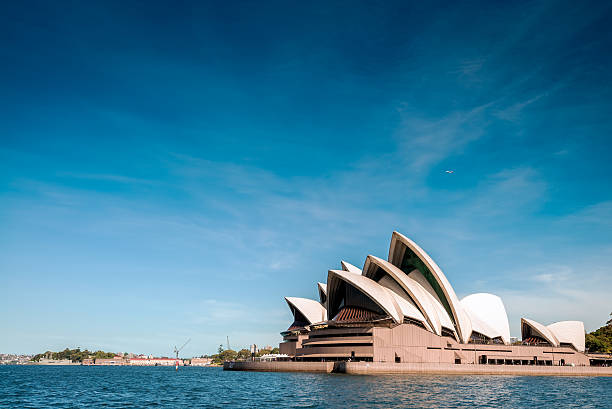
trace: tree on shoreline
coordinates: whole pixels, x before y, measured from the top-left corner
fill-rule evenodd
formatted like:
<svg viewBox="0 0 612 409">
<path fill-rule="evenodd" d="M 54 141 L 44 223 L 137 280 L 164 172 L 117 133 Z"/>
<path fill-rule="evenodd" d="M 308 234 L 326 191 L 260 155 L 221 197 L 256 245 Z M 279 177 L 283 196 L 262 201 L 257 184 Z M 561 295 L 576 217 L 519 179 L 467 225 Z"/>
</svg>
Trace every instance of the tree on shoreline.
<svg viewBox="0 0 612 409">
<path fill-rule="evenodd" d="M 606 322 L 606 325 L 590 333 L 585 335 L 585 345 L 588 352 L 612 353 L 612 318 Z"/>
<path fill-rule="evenodd" d="M 250 359 L 251 355 L 250 350 L 244 348 L 239 351 L 235 351 L 230 349 L 224 350 L 221 345 L 218 353 L 211 356 L 213 362 L 217 364 L 221 364 L 225 361 L 246 360 Z M 266 349 L 259 350 L 256 356 L 259 357 L 263 355 L 273 353 L 271 354 L 279 353 L 279 348 L 274 348 L 270 350 Z"/>
<path fill-rule="evenodd" d="M 39 362 L 43 358 L 49 357 L 50 359 L 57 360 L 63 360 L 67 359 L 73 362 L 81 362 L 85 359 L 96 359 L 113 358 L 116 353 L 102 351 L 100 350 L 93 352 L 87 350 L 81 351 L 80 348 L 72 349 L 66 348 L 62 351 L 57 352 L 47 351 L 41 354 L 36 354 L 32 359 L 32 361 Z"/>
</svg>

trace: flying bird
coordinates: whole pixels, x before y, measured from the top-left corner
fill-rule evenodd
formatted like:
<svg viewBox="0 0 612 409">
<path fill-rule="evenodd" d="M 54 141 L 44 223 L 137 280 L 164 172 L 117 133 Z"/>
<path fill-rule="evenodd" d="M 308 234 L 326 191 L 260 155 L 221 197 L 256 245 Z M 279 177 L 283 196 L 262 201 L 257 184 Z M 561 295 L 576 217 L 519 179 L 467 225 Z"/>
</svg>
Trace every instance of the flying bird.
<svg viewBox="0 0 612 409">
<path fill-rule="evenodd" d="M 454 170 L 446 170 L 445 172 L 449 174 L 455 173 L 454 172 Z"/>
</svg>

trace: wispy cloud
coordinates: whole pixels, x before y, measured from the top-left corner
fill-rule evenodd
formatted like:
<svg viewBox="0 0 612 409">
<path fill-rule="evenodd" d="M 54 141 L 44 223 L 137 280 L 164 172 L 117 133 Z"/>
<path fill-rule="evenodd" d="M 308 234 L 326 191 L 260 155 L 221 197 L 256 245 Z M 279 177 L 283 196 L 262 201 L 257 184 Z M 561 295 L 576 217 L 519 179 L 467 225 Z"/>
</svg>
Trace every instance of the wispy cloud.
<svg viewBox="0 0 612 409">
<path fill-rule="evenodd" d="M 532 168 L 528 167 L 517 168 L 504 170 L 489 176 L 483 181 L 480 187 L 479 192 L 475 194 L 473 200 L 469 201 L 467 205 L 471 212 L 478 214 L 479 217 L 491 217 L 511 214 L 515 214 L 520 211 L 523 212 L 530 207 L 537 206 L 545 197 L 547 190 L 547 184 L 538 172 Z"/>
<path fill-rule="evenodd" d="M 485 63 L 486 59 L 483 57 L 473 59 L 461 60 L 458 64 L 457 70 L 451 71 L 452 72 L 461 74 L 467 76 L 473 76 L 478 73 L 482 68 Z"/>
<path fill-rule="evenodd" d="M 583 225 L 588 224 L 608 227 L 612 226 L 612 201 L 605 201 L 587 206 L 570 215 L 564 217 L 559 221 L 563 224 L 570 225 Z"/>
<path fill-rule="evenodd" d="M 59 172 L 57 175 L 60 177 L 65 177 L 77 179 L 115 182 L 125 184 L 134 184 L 153 185 L 154 181 L 141 178 L 130 177 L 117 174 L 91 174 L 87 173 L 65 172 Z"/>
<path fill-rule="evenodd" d="M 424 172 L 451 155 L 459 155 L 468 144 L 477 140 L 485 133 L 487 125 L 485 112 L 493 103 L 488 103 L 473 108 L 467 111 L 453 111 L 440 118 L 431 118 L 427 119 L 420 116 L 408 107 L 403 107 L 400 111 L 404 118 L 397 133 L 399 148 L 398 158 L 402 164 L 417 172 Z"/>
<path fill-rule="evenodd" d="M 520 116 L 524 109 L 530 105 L 549 95 L 548 91 L 536 95 L 526 100 L 514 103 L 507 107 L 495 111 L 495 115 L 499 118 L 509 121 L 516 121 L 520 119 Z"/>
<path fill-rule="evenodd" d="M 556 286 L 558 284 L 564 287 L 565 283 L 569 281 L 573 278 L 576 278 L 575 273 L 571 267 L 563 265 L 545 265 L 537 269 L 543 272 L 536 272 L 531 276 L 531 280 L 539 283 L 543 283 L 549 286 L 555 285 L 556 289 L 561 287 Z"/>
</svg>

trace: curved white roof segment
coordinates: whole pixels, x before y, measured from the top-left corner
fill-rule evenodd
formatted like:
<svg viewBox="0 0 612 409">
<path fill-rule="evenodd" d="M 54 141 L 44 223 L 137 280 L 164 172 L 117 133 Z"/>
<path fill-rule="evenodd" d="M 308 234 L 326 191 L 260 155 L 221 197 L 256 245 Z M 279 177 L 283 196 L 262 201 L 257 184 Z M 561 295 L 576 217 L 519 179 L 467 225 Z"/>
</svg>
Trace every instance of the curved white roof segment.
<svg viewBox="0 0 612 409">
<path fill-rule="evenodd" d="M 432 286 L 419 270 L 416 268 L 406 274 L 408 275 L 416 281 L 435 298 L 440 305 L 442 305 L 442 301 Z"/>
<path fill-rule="evenodd" d="M 407 275 L 396 266 L 384 260 L 369 254 L 364 265 L 364 275 L 367 276 L 373 275 L 378 267 L 384 270 L 401 288 L 412 300 L 416 305 L 427 321 L 431 329 L 438 335 L 442 335 L 442 326 L 452 329 L 455 327 L 440 303 L 413 278 Z M 393 286 L 383 278 L 380 282 L 381 285 L 389 287 L 394 290 Z"/>
<path fill-rule="evenodd" d="M 501 337 L 505 344 L 510 343 L 510 332 L 507 314 L 503 303 L 500 297 L 487 293 L 476 293 L 464 297 L 460 302 L 464 309 L 470 316 L 473 330 L 491 338 Z"/>
<path fill-rule="evenodd" d="M 525 318 L 521 318 L 521 325 L 522 335 L 523 341 L 526 337 L 524 330 L 526 325 L 532 332 L 544 339 L 552 346 L 557 347 L 559 346 L 559 342 L 553 332 L 543 325 L 538 322 Z"/>
<path fill-rule="evenodd" d="M 394 297 L 404 317 L 407 317 L 421 322 L 428 331 L 433 332 L 429 324 L 423 315 L 415 305 L 410 301 L 405 299 L 403 296 L 388 288 L 386 288 L 389 293 Z"/>
<path fill-rule="evenodd" d="M 402 258 L 404 255 L 406 247 L 412 250 L 425 265 L 442 291 L 451 311 L 455 324 L 458 336 L 462 342 L 467 343 L 472 331 L 470 318 L 464 311 L 452 287 L 440 268 L 427 253 L 414 242 L 405 236 L 394 230 L 392 237 L 388 258 L 389 262 L 397 266 L 401 266 Z"/>
<path fill-rule="evenodd" d="M 362 270 L 355 266 L 347 262 L 343 261 L 341 261 L 342 270 L 350 272 L 361 275 L 362 274 Z"/>
<path fill-rule="evenodd" d="M 415 281 L 425 289 L 427 293 L 431 296 L 433 304 L 436 306 L 436 310 L 441 321 L 441 325 L 449 329 L 454 330 L 455 326 L 452 321 L 448 313 L 443 306 L 442 303 L 431 285 L 418 269 L 415 269 L 407 275 L 407 276 Z"/>
<path fill-rule="evenodd" d="M 581 352 L 585 352 L 585 331 L 583 322 L 579 321 L 561 321 L 548 325 L 547 327 L 555 336 L 560 343 L 567 343 L 573 345 L 575 349 Z"/>
<path fill-rule="evenodd" d="M 327 284 L 318 282 L 317 285 L 319 295 L 319 299 L 320 303 L 323 307 L 327 309 Z M 327 321 L 327 316 L 326 319 Z"/>
<path fill-rule="evenodd" d="M 397 323 L 403 323 L 403 317 L 402 311 L 395 299 L 389 291 L 374 281 L 364 276 L 355 274 L 344 270 L 329 270 L 328 275 L 328 287 L 330 291 L 328 294 L 328 305 L 333 305 L 332 299 L 336 296 L 335 291 L 340 286 L 334 285 L 334 280 L 342 280 L 359 290 L 373 301 Z M 330 311 L 330 318 L 338 311 Z"/>
<path fill-rule="evenodd" d="M 470 318 L 472 325 L 472 333 L 477 332 L 486 336 L 492 339 L 501 336 L 497 331 L 484 321 L 483 321 L 477 316 L 471 314 L 471 311 L 467 310 L 466 309 L 466 313 L 470 316 Z M 507 343 L 504 339 L 504 343 L 508 344 Z"/>
<path fill-rule="evenodd" d="M 310 324 L 321 322 L 326 320 L 326 311 L 324 307 L 318 302 L 314 300 L 304 298 L 294 297 L 284 297 L 287 303 L 292 311 L 297 310 L 308 320 Z"/>
</svg>

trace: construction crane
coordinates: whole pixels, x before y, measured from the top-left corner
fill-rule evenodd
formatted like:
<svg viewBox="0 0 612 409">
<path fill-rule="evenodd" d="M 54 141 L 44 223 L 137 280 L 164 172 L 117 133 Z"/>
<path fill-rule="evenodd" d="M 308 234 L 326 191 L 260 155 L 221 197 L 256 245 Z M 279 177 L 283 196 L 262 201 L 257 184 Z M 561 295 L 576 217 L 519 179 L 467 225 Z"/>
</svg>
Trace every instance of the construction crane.
<svg viewBox="0 0 612 409">
<path fill-rule="evenodd" d="M 179 363 L 178 365 L 179 359 L 179 352 L 189 343 L 191 339 L 189 338 L 180 348 L 174 347 L 174 351 L 176 355 L 176 361 L 175 370 L 178 370 Z"/>
</svg>

